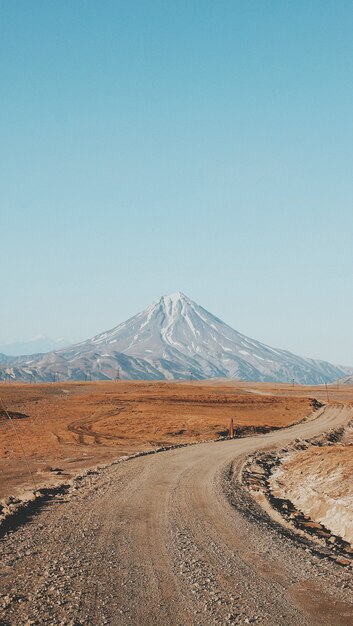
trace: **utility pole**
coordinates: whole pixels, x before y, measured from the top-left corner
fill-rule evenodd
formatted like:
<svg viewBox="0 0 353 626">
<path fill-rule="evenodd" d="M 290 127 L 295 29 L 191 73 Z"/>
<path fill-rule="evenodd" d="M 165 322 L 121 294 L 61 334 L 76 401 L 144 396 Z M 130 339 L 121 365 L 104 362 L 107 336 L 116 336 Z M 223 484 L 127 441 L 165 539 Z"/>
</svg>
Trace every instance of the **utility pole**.
<svg viewBox="0 0 353 626">
<path fill-rule="evenodd" d="M 116 381 L 119 381 L 120 379 L 120 367 L 118 367 L 117 370 L 116 377 Z"/>
<path fill-rule="evenodd" d="M 327 383 L 325 383 L 326 390 L 327 402 L 329 402 L 329 398 L 328 387 Z"/>
</svg>

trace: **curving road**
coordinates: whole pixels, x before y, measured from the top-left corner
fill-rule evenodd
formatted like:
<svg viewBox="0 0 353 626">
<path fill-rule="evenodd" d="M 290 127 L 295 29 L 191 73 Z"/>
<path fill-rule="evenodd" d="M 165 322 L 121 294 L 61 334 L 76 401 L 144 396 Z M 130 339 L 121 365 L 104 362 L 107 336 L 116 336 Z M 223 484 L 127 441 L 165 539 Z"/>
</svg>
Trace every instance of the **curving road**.
<svg viewBox="0 0 353 626">
<path fill-rule="evenodd" d="M 37 624 L 83 626 L 119 625 L 126 626 L 206 626 L 234 624 L 260 624 L 264 626 L 353 626 L 353 591 L 351 571 L 323 558 L 272 521 L 253 503 L 238 481 L 238 475 L 246 455 L 262 448 L 282 446 L 298 437 L 310 437 L 345 423 L 352 418 L 352 408 L 329 405 L 318 418 L 281 431 L 240 440 L 196 445 L 135 459 L 114 465 L 85 479 L 80 487 L 55 499 L 26 523 L 4 537 L 1 542 L 1 579 L 0 624 L 15 626 Z"/>
</svg>

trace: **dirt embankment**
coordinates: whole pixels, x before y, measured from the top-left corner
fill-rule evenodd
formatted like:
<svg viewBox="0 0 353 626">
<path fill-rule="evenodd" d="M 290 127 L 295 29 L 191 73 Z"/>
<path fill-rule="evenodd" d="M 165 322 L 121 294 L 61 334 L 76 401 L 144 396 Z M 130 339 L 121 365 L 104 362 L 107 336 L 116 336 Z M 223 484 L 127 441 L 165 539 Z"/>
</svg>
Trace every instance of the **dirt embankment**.
<svg viewBox="0 0 353 626">
<path fill-rule="evenodd" d="M 253 497 L 270 516 L 291 531 L 295 529 L 298 536 L 305 540 L 313 539 L 320 554 L 344 566 L 353 567 L 353 487 L 352 483 L 353 469 L 353 403 L 331 405 L 325 409 L 324 414 L 337 410 L 344 410 L 351 421 L 338 428 L 330 427 L 319 436 L 296 439 L 287 447 L 275 451 L 259 452 L 247 459 L 242 471 L 242 478 Z"/>
<path fill-rule="evenodd" d="M 337 443 L 329 442 L 320 446 L 311 446 L 305 450 L 288 452 L 274 471 L 270 480 L 270 487 L 274 496 L 278 498 L 290 500 L 295 507 L 311 518 L 314 522 L 318 522 L 334 534 L 348 542 L 353 546 L 353 432 L 350 426 Z"/>
</svg>

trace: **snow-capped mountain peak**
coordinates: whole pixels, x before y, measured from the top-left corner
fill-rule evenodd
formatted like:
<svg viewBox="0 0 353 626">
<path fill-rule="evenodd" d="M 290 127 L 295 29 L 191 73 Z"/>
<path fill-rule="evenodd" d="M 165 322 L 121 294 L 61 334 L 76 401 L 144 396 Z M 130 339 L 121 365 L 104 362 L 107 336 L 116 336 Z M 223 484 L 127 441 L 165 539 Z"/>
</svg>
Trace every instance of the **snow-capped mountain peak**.
<svg viewBox="0 0 353 626">
<path fill-rule="evenodd" d="M 114 378 L 118 373 L 125 378 L 164 379 L 228 377 L 242 380 L 295 382 L 307 384 L 318 384 L 332 381 L 353 372 L 353 368 L 344 368 L 325 362 L 302 358 L 284 350 L 276 349 L 249 338 L 233 329 L 182 293 L 178 292 L 161 297 L 141 312 L 110 330 L 99 334 L 84 342 L 35 358 L 22 357 L 16 360 L 18 376 L 33 377 L 46 380 L 55 372 L 64 379 L 81 379 L 88 376 L 96 378 Z"/>
</svg>

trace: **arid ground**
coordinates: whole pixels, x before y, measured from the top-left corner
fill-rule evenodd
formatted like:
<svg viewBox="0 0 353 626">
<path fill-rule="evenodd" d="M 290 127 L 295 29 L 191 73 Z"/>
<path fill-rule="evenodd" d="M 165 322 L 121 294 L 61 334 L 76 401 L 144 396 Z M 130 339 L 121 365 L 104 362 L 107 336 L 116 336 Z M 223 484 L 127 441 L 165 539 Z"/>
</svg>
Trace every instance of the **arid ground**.
<svg viewBox="0 0 353 626">
<path fill-rule="evenodd" d="M 36 486 L 53 483 L 72 476 L 81 469 L 104 463 L 125 455 L 154 448 L 217 438 L 227 431 L 232 416 L 236 427 L 284 427 L 304 418 L 313 408 L 311 399 L 318 395 L 309 389 L 300 389 L 282 386 L 259 385 L 219 381 L 214 383 L 96 382 L 34 385 L 24 384 L 0 384 L 0 498 Z M 4 409 L 13 417 L 9 421 Z"/>
<path fill-rule="evenodd" d="M 319 481 L 325 493 L 324 475 L 335 474 L 338 450 L 349 450 L 353 406 L 351 389 L 326 389 L 216 382 L 195 383 L 91 383 L 1 386 L 2 410 L 0 422 L 3 496 L 54 481 L 64 481 L 83 468 L 107 463 L 106 467 L 78 478 L 54 495 L 35 500 L 32 507 L 8 519 L 0 531 L 1 569 L 0 624 L 6 626 L 60 626 L 237 626 L 254 623 L 268 626 L 350 626 L 353 622 L 352 558 L 343 557 L 309 536 L 303 536 L 256 502 L 242 477 L 246 459 L 292 449 L 330 432 L 345 432 L 342 442 L 315 447 L 307 443 L 304 460 L 293 462 L 288 474 L 310 468 L 295 484 L 303 485 L 317 467 L 314 456 L 321 452 Z M 206 442 L 108 465 L 112 460 L 131 453 L 180 443 Z M 232 416 L 240 437 L 231 441 L 211 441 L 226 432 Z M 345 473 L 346 490 L 351 483 L 349 473 Z"/>
</svg>

